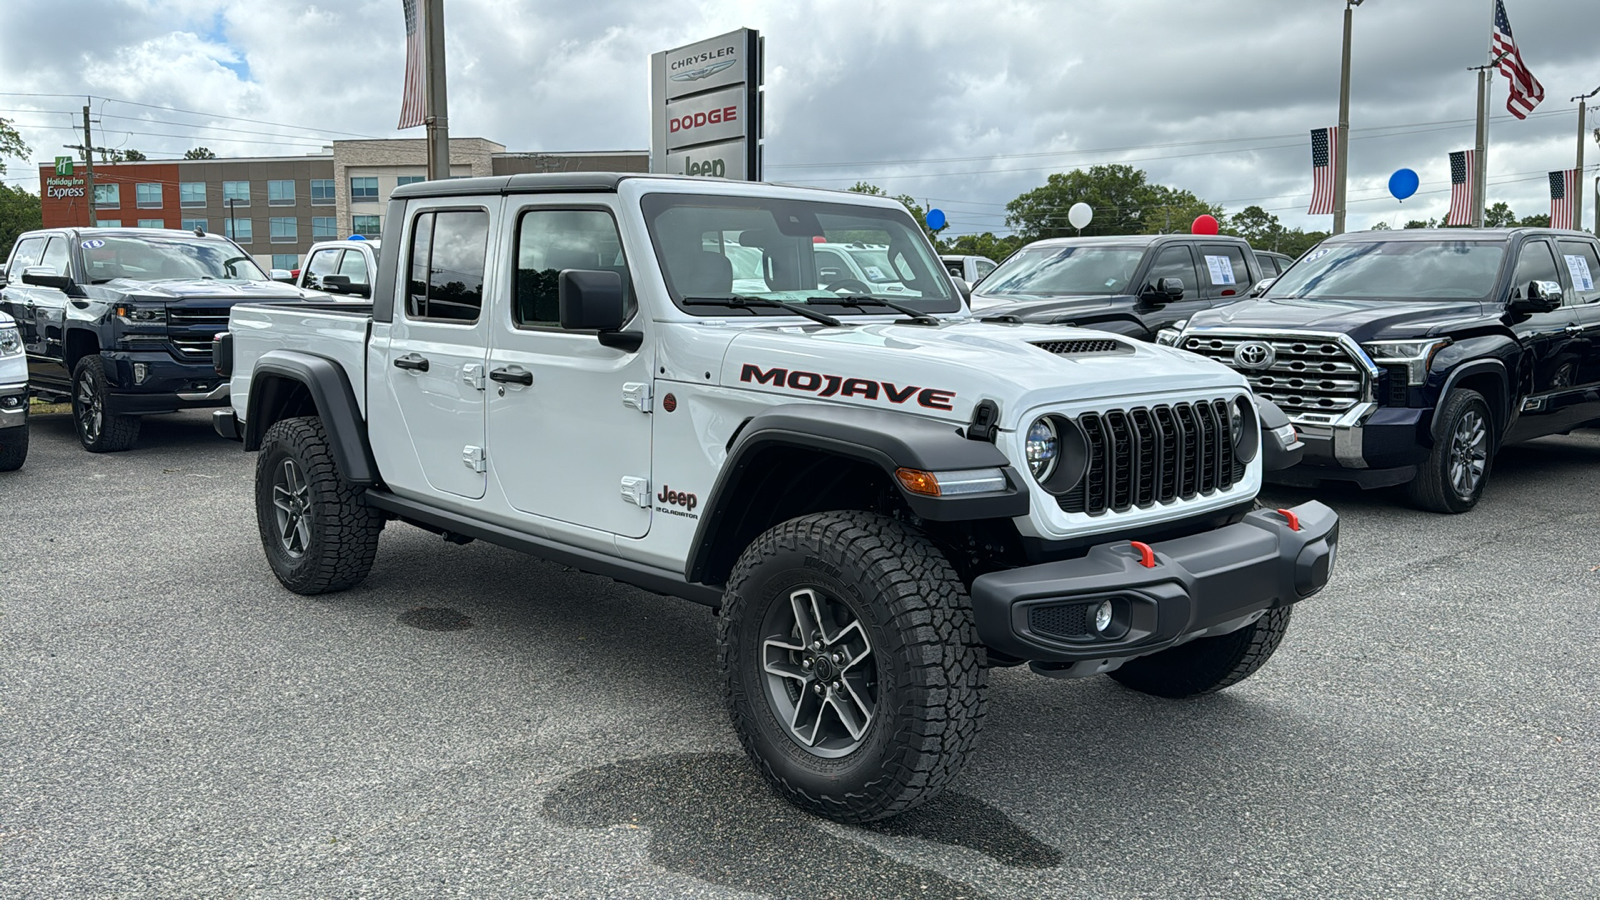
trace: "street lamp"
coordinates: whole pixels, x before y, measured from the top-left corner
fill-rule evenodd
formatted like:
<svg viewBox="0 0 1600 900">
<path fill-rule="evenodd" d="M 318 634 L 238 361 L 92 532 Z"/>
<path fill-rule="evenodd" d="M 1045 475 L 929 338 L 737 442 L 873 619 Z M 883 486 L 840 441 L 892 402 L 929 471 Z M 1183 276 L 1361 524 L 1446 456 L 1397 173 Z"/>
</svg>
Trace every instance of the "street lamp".
<svg viewBox="0 0 1600 900">
<path fill-rule="evenodd" d="M 1333 234 L 1342 234 L 1345 230 L 1348 162 L 1349 98 L 1351 60 L 1352 10 L 1365 0 L 1346 0 L 1343 23 L 1343 41 L 1338 126 L 1334 151 L 1334 211 Z"/>
<path fill-rule="evenodd" d="M 233 211 L 236 198 L 228 198 L 224 201 L 228 211 L 229 228 L 228 226 L 228 238 L 237 242 L 236 225 Z"/>
</svg>

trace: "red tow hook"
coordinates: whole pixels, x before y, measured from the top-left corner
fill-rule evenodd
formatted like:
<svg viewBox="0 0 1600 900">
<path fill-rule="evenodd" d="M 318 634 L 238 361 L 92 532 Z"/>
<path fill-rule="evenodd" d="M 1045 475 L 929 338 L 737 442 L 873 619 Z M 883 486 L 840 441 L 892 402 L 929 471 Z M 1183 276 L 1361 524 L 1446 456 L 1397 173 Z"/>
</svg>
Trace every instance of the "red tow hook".
<svg viewBox="0 0 1600 900">
<path fill-rule="evenodd" d="M 1284 517 L 1291 530 L 1297 532 L 1301 530 L 1301 525 L 1298 517 L 1295 513 L 1288 509 L 1281 508 L 1275 511 L 1280 515 Z"/>
<path fill-rule="evenodd" d="M 1157 565 L 1155 555 L 1152 547 L 1145 543 L 1137 541 L 1130 541 L 1130 545 L 1140 556 L 1140 565 L 1146 568 L 1153 568 Z"/>
</svg>

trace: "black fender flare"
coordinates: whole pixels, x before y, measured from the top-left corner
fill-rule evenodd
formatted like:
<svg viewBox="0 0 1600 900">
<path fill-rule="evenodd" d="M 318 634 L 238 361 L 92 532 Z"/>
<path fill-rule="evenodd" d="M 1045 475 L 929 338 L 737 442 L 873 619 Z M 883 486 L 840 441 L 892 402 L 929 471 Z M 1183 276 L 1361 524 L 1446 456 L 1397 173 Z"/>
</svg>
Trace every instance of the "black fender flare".
<svg viewBox="0 0 1600 900">
<path fill-rule="evenodd" d="M 1436 414 L 1438 407 L 1461 380 L 1468 376 L 1487 373 L 1498 378 L 1502 389 L 1502 398 L 1485 398 L 1491 405 L 1491 412 L 1498 416 L 1501 436 L 1509 428 L 1516 416 L 1516 400 L 1513 390 L 1510 376 L 1504 363 L 1497 359 L 1478 359 L 1457 365 L 1450 369 L 1441 387 L 1434 409 L 1430 412 L 1429 435 L 1436 442 L 1441 439 L 1439 418 Z"/>
<path fill-rule="evenodd" d="M 702 582 L 721 538 L 733 533 L 738 524 L 730 512 L 763 449 L 778 446 L 805 448 L 870 464 L 883 470 L 916 516 L 930 521 L 959 521 L 1025 517 L 1031 508 L 1027 484 L 997 447 L 990 442 L 966 438 L 959 427 L 907 414 L 828 404 L 783 404 L 763 411 L 746 421 L 734 434 L 696 532 L 684 573 L 690 582 Z M 893 475 L 899 467 L 931 471 L 998 468 L 1005 472 L 1009 484 L 1006 492 L 963 497 L 931 497 L 908 492 Z"/>
<path fill-rule="evenodd" d="M 365 422 L 347 374 L 339 363 L 326 357 L 294 350 L 273 350 L 260 355 L 252 369 L 243 438 L 245 450 L 258 450 L 265 432 L 271 424 L 263 421 L 268 404 L 278 399 L 276 386 L 286 382 L 304 386 L 316 408 L 331 442 L 335 460 L 347 480 L 353 485 L 363 487 L 379 483 L 378 471 L 371 449 Z"/>
</svg>

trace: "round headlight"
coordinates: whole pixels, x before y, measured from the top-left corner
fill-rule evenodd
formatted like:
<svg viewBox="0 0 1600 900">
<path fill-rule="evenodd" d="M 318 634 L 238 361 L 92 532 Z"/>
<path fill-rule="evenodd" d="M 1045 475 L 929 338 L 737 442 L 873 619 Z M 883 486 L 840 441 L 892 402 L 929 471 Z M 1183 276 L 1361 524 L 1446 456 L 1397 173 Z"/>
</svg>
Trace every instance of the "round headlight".
<svg viewBox="0 0 1600 900">
<path fill-rule="evenodd" d="M 1057 429 L 1053 421 L 1048 417 L 1042 417 L 1033 423 L 1026 434 L 1025 451 L 1027 462 L 1031 473 L 1036 480 L 1043 482 L 1048 479 L 1053 472 L 1059 457 L 1059 438 Z"/>
<path fill-rule="evenodd" d="M 1254 403 L 1249 397 L 1241 396 L 1229 405 L 1230 435 L 1236 456 L 1241 462 L 1248 463 L 1253 460 L 1259 447 L 1260 437 L 1260 424 L 1259 415 Z"/>
<path fill-rule="evenodd" d="M 1238 404 L 1229 404 L 1230 434 L 1232 445 L 1237 449 L 1240 445 L 1244 436 L 1244 420 Z"/>
</svg>

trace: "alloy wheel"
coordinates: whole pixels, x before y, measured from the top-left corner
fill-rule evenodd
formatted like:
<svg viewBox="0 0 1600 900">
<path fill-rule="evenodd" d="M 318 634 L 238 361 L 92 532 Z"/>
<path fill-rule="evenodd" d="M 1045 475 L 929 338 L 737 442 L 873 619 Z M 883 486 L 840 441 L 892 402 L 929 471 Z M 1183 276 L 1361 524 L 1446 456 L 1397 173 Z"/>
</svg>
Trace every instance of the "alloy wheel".
<svg viewBox="0 0 1600 900">
<path fill-rule="evenodd" d="M 100 391 L 92 375 L 86 373 L 79 381 L 76 398 L 77 402 L 78 424 L 85 442 L 91 444 L 98 440 L 101 434 L 104 422 L 104 409 Z"/>
<path fill-rule="evenodd" d="M 293 558 L 304 556 L 311 539 L 309 483 L 294 460 L 286 458 L 276 470 L 272 486 L 274 511 L 280 548 L 284 553 Z"/>
<path fill-rule="evenodd" d="M 1449 463 L 1451 486 L 1461 499 L 1470 499 L 1481 484 L 1487 463 L 1487 428 L 1483 417 L 1477 410 L 1469 409 L 1458 420 L 1451 438 Z"/>
<path fill-rule="evenodd" d="M 874 720 L 878 694 L 878 674 L 871 644 L 857 614 L 846 604 L 830 597 L 815 587 L 794 588 L 785 602 L 774 602 L 764 622 L 761 660 L 767 697 L 774 714 L 788 736 L 808 752 L 821 757 L 834 758 L 848 755 L 862 743 Z"/>
</svg>

